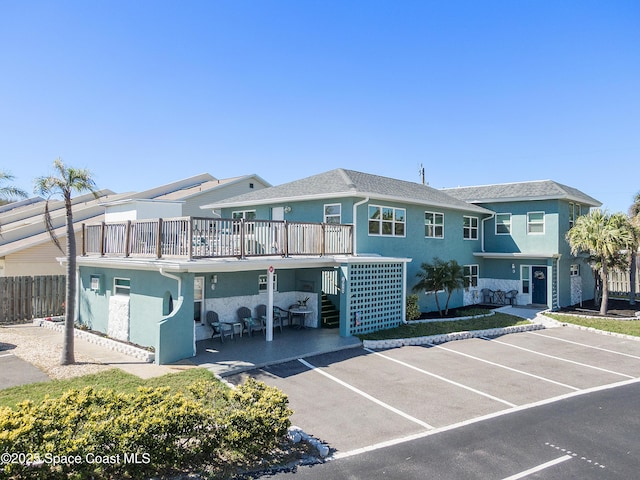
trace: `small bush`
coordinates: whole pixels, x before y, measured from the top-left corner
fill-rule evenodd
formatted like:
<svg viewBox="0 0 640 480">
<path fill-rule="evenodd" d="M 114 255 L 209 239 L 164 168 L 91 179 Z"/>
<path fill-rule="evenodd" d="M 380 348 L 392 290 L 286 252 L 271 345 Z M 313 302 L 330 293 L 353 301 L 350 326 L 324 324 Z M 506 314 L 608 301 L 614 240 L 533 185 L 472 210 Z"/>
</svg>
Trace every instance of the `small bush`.
<svg viewBox="0 0 640 480">
<path fill-rule="evenodd" d="M 418 304 L 419 296 L 416 294 L 409 294 L 406 298 L 406 314 L 407 320 L 414 320 L 420 318 L 421 314 Z"/>
<path fill-rule="evenodd" d="M 276 445 L 285 435 L 290 425 L 288 399 L 281 391 L 250 379 L 235 390 L 223 390 L 213 382 L 198 382 L 190 386 L 185 393 L 171 393 L 168 387 L 150 388 L 141 386 L 136 393 L 118 393 L 108 389 L 97 390 L 91 387 L 69 390 L 58 398 L 47 398 L 37 405 L 29 401 L 20 403 L 15 409 L 0 407 L 0 453 L 27 454 L 13 462 L 4 462 L 2 473 L 10 478 L 96 478 L 142 478 L 188 468 L 203 468 L 214 465 L 230 450 L 242 456 L 259 455 Z"/>
</svg>

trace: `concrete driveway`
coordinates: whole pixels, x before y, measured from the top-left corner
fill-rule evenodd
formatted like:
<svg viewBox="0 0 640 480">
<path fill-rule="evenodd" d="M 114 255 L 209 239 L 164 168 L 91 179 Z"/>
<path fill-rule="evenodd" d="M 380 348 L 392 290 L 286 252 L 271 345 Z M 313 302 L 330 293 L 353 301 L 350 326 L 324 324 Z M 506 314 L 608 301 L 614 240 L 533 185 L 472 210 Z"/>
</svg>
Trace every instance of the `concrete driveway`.
<svg viewBox="0 0 640 480">
<path fill-rule="evenodd" d="M 306 432 L 329 445 L 335 458 L 344 457 L 474 422 L 589 392 L 635 382 L 640 379 L 640 342 L 564 327 L 506 335 L 492 339 L 471 339 L 447 343 L 438 346 L 406 347 L 381 351 L 373 351 L 360 348 L 304 358 L 226 378 L 233 383 L 239 383 L 248 375 L 281 389 L 288 394 L 293 413 L 292 422 Z"/>
</svg>

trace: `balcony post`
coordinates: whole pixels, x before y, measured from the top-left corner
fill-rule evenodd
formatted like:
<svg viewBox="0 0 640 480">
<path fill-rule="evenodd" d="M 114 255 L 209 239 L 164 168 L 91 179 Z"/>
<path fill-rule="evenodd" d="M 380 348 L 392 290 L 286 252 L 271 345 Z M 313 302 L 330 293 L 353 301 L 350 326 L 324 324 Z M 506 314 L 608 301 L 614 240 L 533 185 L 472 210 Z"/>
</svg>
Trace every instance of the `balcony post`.
<svg viewBox="0 0 640 480">
<path fill-rule="evenodd" d="M 188 245 L 188 260 L 191 261 L 193 257 L 193 245 L 194 241 L 193 234 L 193 219 L 190 215 L 187 220 L 188 224 L 188 239 L 187 237 Z"/>
<path fill-rule="evenodd" d="M 240 257 L 241 259 L 245 259 L 245 219 L 241 217 L 240 222 Z"/>
<path fill-rule="evenodd" d="M 131 220 L 127 220 L 126 226 L 125 237 L 125 242 L 124 249 L 125 257 L 129 257 L 130 255 L 130 240 L 131 224 Z"/>
<path fill-rule="evenodd" d="M 162 256 L 162 240 L 163 220 L 162 218 L 158 218 L 158 223 L 156 241 L 156 258 L 160 259 Z"/>
<path fill-rule="evenodd" d="M 283 248 L 284 258 L 289 257 L 288 241 L 289 239 L 289 224 L 287 220 L 284 220 L 284 250 Z"/>
<path fill-rule="evenodd" d="M 86 241 L 87 243 L 86 234 L 86 224 L 82 222 L 81 227 L 81 235 L 82 241 L 81 252 L 81 256 L 86 256 Z"/>
<path fill-rule="evenodd" d="M 101 229 L 100 250 L 100 254 L 102 258 L 105 254 L 105 242 L 106 230 L 106 226 L 105 221 L 101 222 Z"/>
<path fill-rule="evenodd" d="M 325 256 L 326 254 L 326 223 L 322 223 L 321 226 L 321 231 L 322 235 L 321 242 L 321 256 Z"/>
</svg>

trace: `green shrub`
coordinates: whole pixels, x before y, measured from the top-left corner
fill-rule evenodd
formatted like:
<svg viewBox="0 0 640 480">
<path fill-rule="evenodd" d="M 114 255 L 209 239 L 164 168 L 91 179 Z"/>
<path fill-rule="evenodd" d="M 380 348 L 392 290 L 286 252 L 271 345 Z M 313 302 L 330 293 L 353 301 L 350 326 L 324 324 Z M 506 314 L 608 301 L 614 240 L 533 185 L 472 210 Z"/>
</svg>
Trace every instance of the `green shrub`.
<svg viewBox="0 0 640 480">
<path fill-rule="evenodd" d="M 406 298 L 406 314 L 407 320 L 412 320 L 420 318 L 421 314 L 418 304 L 418 300 L 419 298 L 417 294 L 409 294 Z"/>
<path fill-rule="evenodd" d="M 258 455 L 275 446 L 285 435 L 290 425 L 288 399 L 281 391 L 250 379 L 235 390 L 219 388 L 214 382 L 198 382 L 190 386 L 185 393 L 171 393 L 168 387 L 150 388 L 141 386 L 136 393 L 120 393 L 107 389 L 97 390 L 91 387 L 69 390 L 58 398 L 46 398 L 40 403 L 22 402 L 14 409 L 0 407 L 0 453 L 27 454 L 26 460 L 43 460 L 38 467 L 24 462 L 4 462 L 0 471 L 10 478 L 141 478 L 170 472 L 180 469 L 201 468 L 217 464 L 229 449 L 240 455 Z"/>
</svg>

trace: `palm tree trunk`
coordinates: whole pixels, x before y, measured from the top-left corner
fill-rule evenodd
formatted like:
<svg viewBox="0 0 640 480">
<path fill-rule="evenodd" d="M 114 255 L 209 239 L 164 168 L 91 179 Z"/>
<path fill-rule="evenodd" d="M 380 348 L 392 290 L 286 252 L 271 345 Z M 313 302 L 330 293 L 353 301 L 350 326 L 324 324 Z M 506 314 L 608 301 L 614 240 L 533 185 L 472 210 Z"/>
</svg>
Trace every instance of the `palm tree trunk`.
<svg viewBox="0 0 640 480">
<path fill-rule="evenodd" d="M 76 285 L 76 250 L 75 233 L 73 227 L 72 207 L 70 194 L 65 196 L 66 218 L 67 250 L 66 281 L 65 316 L 64 336 L 62 350 L 61 365 L 67 365 L 75 363 L 74 348 L 74 331 L 75 309 Z"/>
<path fill-rule="evenodd" d="M 439 314 L 442 318 L 443 314 L 443 313 L 441 309 L 438 297 L 438 293 L 436 292 L 434 293 L 436 305 L 438 309 Z"/>
<path fill-rule="evenodd" d="M 607 315 L 608 303 L 609 292 L 608 283 L 608 268 L 606 264 L 606 259 L 604 259 L 602 263 L 601 281 L 602 295 L 601 303 L 600 308 L 600 315 Z"/>
<path fill-rule="evenodd" d="M 636 295 L 636 280 L 637 258 L 638 254 L 636 250 L 631 253 L 630 270 L 630 288 L 629 301 L 630 305 L 635 305 L 636 303 L 635 299 Z"/>
</svg>

